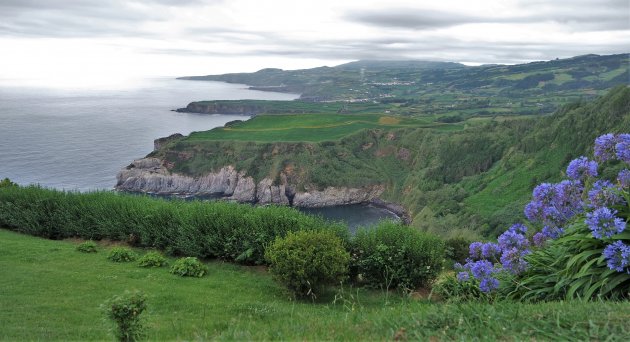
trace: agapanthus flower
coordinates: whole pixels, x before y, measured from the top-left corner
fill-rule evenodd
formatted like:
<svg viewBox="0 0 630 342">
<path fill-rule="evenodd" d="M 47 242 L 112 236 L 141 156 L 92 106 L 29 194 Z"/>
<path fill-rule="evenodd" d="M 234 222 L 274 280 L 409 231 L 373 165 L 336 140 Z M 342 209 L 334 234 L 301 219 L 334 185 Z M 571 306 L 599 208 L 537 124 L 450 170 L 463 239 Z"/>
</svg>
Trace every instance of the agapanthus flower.
<svg viewBox="0 0 630 342">
<path fill-rule="evenodd" d="M 528 230 L 527 226 L 521 223 L 515 223 L 517 224 L 513 224 L 509 229 L 510 230 L 520 234 L 526 234 Z"/>
<path fill-rule="evenodd" d="M 622 169 L 618 174 L 617 179 L 622 189 L 623 188 L 630 188 L 630 170 L 626 169 Z"/>
<path fill-rule="evenodd" d="M 481 256 L 485 259 L 494 259 L 498 257 L 501 253 L 501 249 L 498 244 L 489 242 L 487 243 L 482 244 L 481 249 Z"/>
<path fill-rule="evenodd" d="M 508 249 L 505 249 L 500 259 L 501 264 L 504 269 L 514 274 L 518 274 L 524 271 L 527 267 L 527 263 L 524 259 L 525 255 L 529 254 L 529 250 L 523 250 L 516 248 L 512 248 Z"/>
<path fill-rule="evenodd" d="M 588 193 L 588 197 L 590 202 L 589 205 L 592 208 L 610 207 L 614 205 L 623 203 L 624 201 L 623 197 L 619 193 L 620 189 L 615 186 L 614 184 L 609 181 L 605 180 L 597 180 L 593 185 L 591 189 Z"/>
<path fill-rule="evenodd" d="M 598 166 L 597 162 L 588 160 L 586 157 L 582 156 L 571 161 L 568 166 L 566 172 L 567 176 L 572 179 L 577 180 L 582 180 L 589 177 L 594 177 L 598 175 L 597 170 Z"/>
<path fill-rule="evenodd" d="M 538 247 L 542 247 L 549 238 L 550 237 L 544 236 L 546 235 L 541 232 L 536 232 L 532 237 L 532 242 L 534 246 Z"/>
<path fill-rule="evenodd" d="M 564 232 L 563 228 L 556 226 L 544 226 L 540 233 L 547 239 L 555 239 L 561 236 Z"/>
<path fill-rule="evenodd" d="M 478 260 L 482 258 L 482 255 L 481 248 L 483 244 L 482 242 L 474 242 L 469 245 L 469 256 L 474 260 Z"/>
<path fill-rule="evenodd" d="M 582 195 L 584 188 L 580 181 L 575 181 L 565 180 L 555 185 L 554 198 L 554 206 L 561 214 L 565 220 L 567 220 L 576 214 L 583 211 L 582 200 Z"/>
<path fill-rule="evenodd" d="M 630 164 L 630 134 L 619 134 L 617 137 L 616 151 L 616 155 L 618 159 L 627 163 Z"/>
<path fill-rule="evenodd" d="M 595 143 L 594 150 L 594 154 L 596 158 L 600 161 L 606 161 L 611 159 L 615 157 L 615 146 L 617 142 L 616 138 L 613 134 L 609 133 L 596 138 Z"/>
<path fill-rule="evenodd" d="M 604 249 L 603 254 L 607 261 L 607 265 L 609 269 L 614 270 L 618 272 L 624 272 L 624 270 L 630 272 L 628 268 L 630 265 L 630 246 L 624 244 L 622 241 L 619 240 L 609 245 Z"/>
<path fill-rule="evenodd" d="M 596 209 L 594 212 L 587 213 L 585 222 L 589 227 L 594 237 L 599 239 L 604 238 L 608 238 L 625 230 L 626 224 L 622 219 L 615 216 L 618 211 L 604 207 Z"/>
<path fill-rule="evenodd" d="M 498 243 L 502 250 L 506 250 L 514 248 L 521 250 L 525 249 L 529 246 L 529 242 L 527 238 L 522 234 L 517 232 L 516 230 L 509 229 L 501 234 L 498 238 Z"/>
<path fill-rule="evenodd" d="M 550 204 L 553 200 L 555 193 L 555 189 L 554 184 L 548 183 L 542 183 L 537 186 L 533 189 L 532 195 L 533 199 L 545 204 Z"/>
<path fill-rule="evenodd" d="M 497 279 L 490 277 L 487 278 L 485 278 L 480 281 L 479 287 L 482 292 L 490 292 L 499 288 L 499 282 Z"/>
<path fill-rule="evenodd" d="M 469 272 L 458 272 L 457 277 L 458 281 L 463 282 L 469 281 L 470 280 L 470 276 Z"/>
<path fill-rule="evenodd" d="M 533 222 L 539 222 L 543 220 L 543 205 L 541 202 L 534 200 L 530 201 L 525 207 L 524 212 L 525 217 L 530 221 Z"/>
</svg>

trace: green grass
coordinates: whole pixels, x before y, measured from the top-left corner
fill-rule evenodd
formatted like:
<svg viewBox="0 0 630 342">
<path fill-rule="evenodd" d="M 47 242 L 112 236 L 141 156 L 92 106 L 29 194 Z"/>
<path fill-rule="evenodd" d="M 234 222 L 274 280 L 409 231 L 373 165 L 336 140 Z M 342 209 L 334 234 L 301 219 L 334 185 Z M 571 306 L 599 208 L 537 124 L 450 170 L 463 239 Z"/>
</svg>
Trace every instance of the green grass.
<svg viewBox="0 0 630 342">
<path fill-rule="evenodd" d="M 193 133 L 185 140 L 189 142 L 208 141 L 224 141 L 228 140 L 266 142 L 295 142 L 299 141 L 314 142 L 337 140 L 361 130 L 376 128 L 386 129 L 410 127 L 435 127 L 441 130 L 461 129 L 461 125 L 455 125 L 451 127 L 447 124 L 434 124 L 427 118 L 412 118 L 372 114 L 341 115 L 337 114 L 301 114 L 299 115 L 263 115 L 257 116 L 250 120 L 235 124 L 229 127 L 222 127 L 207 131 Z"/>
<path fill-rule="evenodd" d="M 386 296 L 383 292 L 349 289 L 337 291 L 338 299 L 333 305 L 334 292 L 320 298 L 315 303 L 290 301 L 284 290 L 262 269 L 209 261 L 209 275 L 203 278 L 181 278 L 168 273 L 167 268 L 147 269 L 138 267 L 133 263 L 120 264 L 107 261 L 104 247 L 96 254 L 85 254 L 75 251 L 76 242 L 54 241 L 31 237 L 0 229 L 0 308 L 0 340 L 111 340 L 110 326 L 98 306 L 114 295 L 130 290 L 141 290 L 148 295 L 148 308 L 145 314 L 148 340 L 389 340 L 397 336 L 411 340 L 445 339 L 470 340 L 627 340 L 630 336 L 630 302 L 557 302 L 541 304 L 521 304 L 505 302 L 493 304 L 470 303 L 456 304 L 433 303 L 392 294 Z"/>
</svg>

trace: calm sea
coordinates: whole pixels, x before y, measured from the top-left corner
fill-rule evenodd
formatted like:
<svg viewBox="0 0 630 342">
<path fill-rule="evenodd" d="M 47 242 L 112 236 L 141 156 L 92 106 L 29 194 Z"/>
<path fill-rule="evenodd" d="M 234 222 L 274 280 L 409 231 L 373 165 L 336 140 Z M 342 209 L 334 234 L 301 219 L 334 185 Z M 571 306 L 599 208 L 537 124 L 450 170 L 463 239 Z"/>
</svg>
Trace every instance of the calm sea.
<svg viewBox="0 0 630 342">
<path fill-rule="evenodd" d="M 118 171 L 135 159 L 143 157 L 153 150 L 153 139 L 176 133 L 188 134 L 193 131 L 207 130 L 244 117 L 231 115 L 212 115 L 177 113 L 170 110 L 186 106 L 189 102 L 203 100 L 234 100 L 238 99 L 293 100 L 299 95 L 248 90 L 245 85 L 216 82 L 197 82 L 163 78 L 142 81 L 132 87 L 116 90 L 38 88 L 30 86 L 15 86 L 8 80 L 0 80 L 0 178 L 7 177 L 21 185 L 37 183 L 45 187 L 70 190 L 86 191 L 100 189 L 112 189 L 116 181 L 115 177 Z M 331 217 L 348 221 L 352 226 L 368 224 L 381 217 L 391 217 L 389 213 L 376 208 L 356 206 L 344 210 L 349 214 L 340 216 L 340 210 L 332 210 Z M 317 213 L 327 217 L 331 216 L 324 210 Z"/>
</svg>

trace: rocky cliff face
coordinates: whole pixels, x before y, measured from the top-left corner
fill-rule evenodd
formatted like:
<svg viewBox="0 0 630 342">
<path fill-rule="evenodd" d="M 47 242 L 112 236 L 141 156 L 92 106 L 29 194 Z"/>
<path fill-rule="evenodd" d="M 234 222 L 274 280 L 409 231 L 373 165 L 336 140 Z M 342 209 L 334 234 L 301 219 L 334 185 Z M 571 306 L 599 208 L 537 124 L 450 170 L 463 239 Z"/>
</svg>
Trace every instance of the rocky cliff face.
<svg viewBox="0 0 630 342">
<path fill-rule="evenodd" d="M 179 108 L 175 110 L 178 112 L 194 113 L 213 114 L 247 115 L 249 116 L 258 114 L 264 112 L 265 110 L 264 106 L 254 105 L 248 105 L 238 104 L 238 105 L 226 103 L 214 102 L 191 102 L 184 108 Z"/>
<path fill-rule="evenodd" d="M 291 205 L 299 207 L 320 207 L 351 204 L 370 202 L 382 194 L 384 190 L 384 186 L 374 186 L 362 188 L 330 187 L 323 190 L 311 189 L 302 192 L 296 191 L 294 186 L 288 183 L 285 175 L 281 174 L 279 184 L 274 184 L 273 179 L 265 178 L 256 183 L 254 179 L 230 166 L 226 166 L 217 171 L 197 178 L 171 173 L 163 164 L 162 160 L 155 158 L 143 158 L 135 161 L 118 173 L 116 189 L 122 191 L 140 192 L 160 194 L 180 194 L 201 196 L 206 195 L 213 195 L 240 202 L 249 202 L 263 204 L 274 204 Z"/>
</svg>

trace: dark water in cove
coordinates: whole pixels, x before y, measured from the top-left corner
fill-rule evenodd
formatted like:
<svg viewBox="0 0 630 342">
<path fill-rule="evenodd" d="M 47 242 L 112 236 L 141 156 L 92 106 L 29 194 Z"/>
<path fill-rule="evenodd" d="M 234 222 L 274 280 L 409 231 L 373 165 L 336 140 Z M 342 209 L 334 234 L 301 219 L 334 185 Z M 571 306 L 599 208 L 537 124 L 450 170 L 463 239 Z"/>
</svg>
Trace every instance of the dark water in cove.
<svg viewBox="0 0 630 342">
<path fill-rule="evenodd" d="M 83 191 L 114 188 L 116 173 L 133 160 L 143 157 L 153 150 L 153 139 L 176 133 L 188 134 L 193 131 L 207 130 L 244 117 L 231 115 L 208 115 L 171 112 L 171 109 L 182 107 L 193 101 L 227 99 L 293 100 L 298 95 L 248 90 L 244 85 L 215 82 L 198 82 L 160 78 L 141 81 L 134 86 L 115 90 L 43 88 L 20 86 L 10 80 L 0 80 L 0 179 L 6 177 L 22 185 L 37 183 L 45 187 Z M 318 209 L 317 214 L 349 222 L 352 226 L 387 216 L 387 211 L 366 206 L 352 206 L 345 208 Z"/>
</svg>

